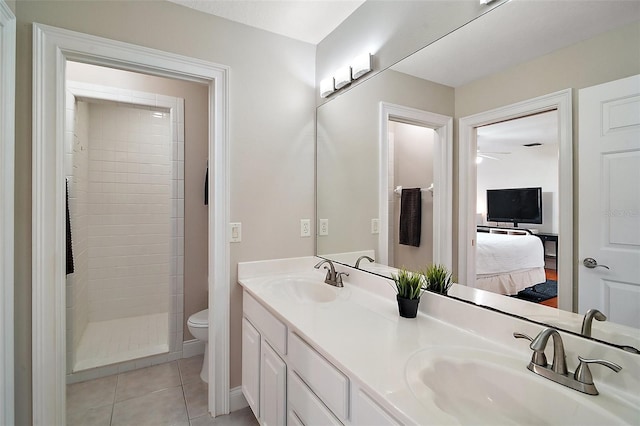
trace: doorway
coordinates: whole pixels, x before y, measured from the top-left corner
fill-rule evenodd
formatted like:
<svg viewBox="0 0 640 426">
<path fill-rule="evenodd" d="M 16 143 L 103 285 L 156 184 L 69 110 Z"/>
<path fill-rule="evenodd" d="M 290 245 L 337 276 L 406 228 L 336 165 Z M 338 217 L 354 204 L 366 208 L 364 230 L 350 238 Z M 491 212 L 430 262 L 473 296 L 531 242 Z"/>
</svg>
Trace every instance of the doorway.
<svg viewBox="0 0 640 426">
<path fill-rule="evenodd" d="M 389 237 L 389 252 L 393 254 L 390 258 L 390 266 L 416 271 L 423 269 L 428 265 L 433 263 L 433 212 L 434 208 L 433 195 L 433 152 L 435 141 L 435 131 L 431 128 L 390 120 L 389 125 L 390 132 L 389 137 L 390 153 L 393 157 L 393 167 L 389 174 L 392 180 L 393 193 L 390 197 L 393 201 L 393 231 Z M 420 226 L 415 228 L 412 236 L 415 241 L 407 241 L 400 243 L 399 239 L 400 221 L 402 205 L 401 201 L 403 188 L 420 188 Z M 413 213 L 404 209 L 405 215 Z"/>
<path fill-rule="evenodd" d="M 209 187 L 212 196 L 207 220 L 209 226 L 208 261 L 209 323 L 215 325 L 209 328 L 209 342 L 215 349 L 209 359 L 209 387 L 208 408 L 213 415 L 229 413 L 228 331 L 229 327 L 229 257 L 227 241 L 227 225 L 229 218 L 228 192 L 228 133 L 227 129 L 228 103 L 228 68 L 200 60 L 38 24 L 34 24 L 34 63 L 33 200 L 33 418 L 35 424 L 65 424 L 65 280 L 65 249 L 64 161 L 64 117 L 65 67 L 66 61 L 74 61 L 202 83 L 208 87 L 208 157 L 211 168 Z"/>
<path fill-rule="evenodd" d="M 451 270 L 453 261 L 452 204 L 452 151 L 453 119 L 450 117 L 399 105 L 381 102 L 379 121 L 379 215 L 380 223 L 378 241 L 378 263 L 389 265 L 394 260 L 393 247 L 393 239 L 390 234 L 395 228 L 393 209 L 397 196 L 393 179 L 394 164 L 393 141 L 390 137 L 390 123 L 403 123 L 433 130 L 432 169 L 433 184 L 432 191 L 432 239 L 432 263 L 444 265 Z M 425 190 L 432 186 L 427 184 Z"/>
<path fill-rule="evenodd" d="M 477 175 L 477 193 L 476 208 L 477 220 L 476 283 L 469 283 L 477 288 L 557 307 L 557 266 L 559 198 L 558 183 L 558 135 L 557 110 L 553 110 L 478 127 L 476 135 L 477 143 L 476 169 Z M 504 256 L 511 256 L 508 264 L 500 263 Z"/>
<path fill-rule="evenodd" d="M 476 232 L 478 223 L 477 212 L 477 184 L 476 161 L 478 150 L 477 129 L 482 126 L 549 111 L 557 110 L 558 136 L 558 191 L 559 195 L 558 208 L 558 228 L 560 232 L 557 256 L 557 279 L 560 284 L 558 288 L 558 308 L 569 311 L 574 311 L 573 259 L 573 171 L 572 122 L 572 91 L 569 89 L 459 119 L 459 181 L 458 274 L 460 281 L 469 283 L 476 282 L 476 251 L 477 239 Z"/>
</svg>

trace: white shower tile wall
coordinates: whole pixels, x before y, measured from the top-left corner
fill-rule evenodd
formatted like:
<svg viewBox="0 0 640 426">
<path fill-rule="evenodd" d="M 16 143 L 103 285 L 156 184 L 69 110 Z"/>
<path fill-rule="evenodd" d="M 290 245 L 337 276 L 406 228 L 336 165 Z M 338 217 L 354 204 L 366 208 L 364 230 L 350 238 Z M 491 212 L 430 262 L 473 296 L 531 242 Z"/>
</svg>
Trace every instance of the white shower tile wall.
<svg viewBox="0 0 640 426">
<path fill-rule="evenodd" d="M 88 204 L 89 226 L 89 317 L 91 322 L 169 312 L 169 295 L 171 242 L 171 130 L 169 113 L 105 103 L 91 103 L 89 109 L 89 200 Z"/>
<path fill-rule="evenodd" d="M 178 359 L 182 356 L 183 331 L 184 193 L 184 101 L 178 98 L 67 81 L 67 105 L 68 141 L 65 161 L 66 173 L 71 177 L 70 200 L 76 272 L 67 276 L 67 382 L 71 383 Z M 152 315 L 160 312 L 168 313 L 168 353 L 152 356 L 79 372 L 73 372 L 74 354 L 83 331 L 90 322 L 106 321 L 116 318 Z M 88 126 L 78 125 L 78 115 L 91 115 Z M 83 262 L 88 266 L 84 279 L 79 272 L 78 265 Z M 85 243 L 84 254 L 86 261 L 81 258 L 83 235 Z M 84 130 L 86 139 L 83 148 L 80 136 Z"/>
</svg>

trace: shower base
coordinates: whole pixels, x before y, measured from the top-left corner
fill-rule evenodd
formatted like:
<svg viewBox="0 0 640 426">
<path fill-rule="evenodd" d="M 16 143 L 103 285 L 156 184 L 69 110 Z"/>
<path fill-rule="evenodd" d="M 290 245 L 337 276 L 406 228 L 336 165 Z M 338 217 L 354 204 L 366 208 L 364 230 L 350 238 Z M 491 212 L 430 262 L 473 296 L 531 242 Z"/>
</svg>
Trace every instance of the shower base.
<svg viewBox="0 0 640 426">
<path fill-rule="evenodd" d="M 168 317 L 167 313 L 147 315 L 89 323 L 82 336 L 75 355 L 75 363 L 73 367 L 73 373 L 88 369 L 169 352 L 169 345 L 168 338 L 169 334 Z"/>
</svg>

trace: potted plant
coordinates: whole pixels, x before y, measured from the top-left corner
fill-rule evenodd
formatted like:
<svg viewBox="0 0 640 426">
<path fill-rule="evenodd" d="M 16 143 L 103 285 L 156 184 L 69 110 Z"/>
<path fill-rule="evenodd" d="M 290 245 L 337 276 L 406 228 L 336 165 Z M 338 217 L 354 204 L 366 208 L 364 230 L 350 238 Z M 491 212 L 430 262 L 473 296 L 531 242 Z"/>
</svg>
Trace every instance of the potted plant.
<svg viewBox="0 0 640 426">
<path fill-rule="evenodd" d="M 397 291 L 397 298 L 399 313 L 401 317 L 410 318 L 416 318 L 419 301 L 425 286 L 425 277 L 421 274 L 407 271 L 404 267 L 396 274 L 391 275 Z"/>
<path fill-rule="evenodd" d="M 426 278 L 426 289 L 439 294 L 446 295 L 452 284 L 452 277 L 451 273 L 445 265 L 435 264 L 427 267 L 423 273 Z"/>
</svg>

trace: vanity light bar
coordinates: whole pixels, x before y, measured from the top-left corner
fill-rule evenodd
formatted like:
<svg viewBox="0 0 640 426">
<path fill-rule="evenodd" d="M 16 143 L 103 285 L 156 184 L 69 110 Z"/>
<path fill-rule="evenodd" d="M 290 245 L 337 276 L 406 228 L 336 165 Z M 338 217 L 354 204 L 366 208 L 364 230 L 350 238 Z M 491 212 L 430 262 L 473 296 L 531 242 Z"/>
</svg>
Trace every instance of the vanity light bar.
<svg viewBox="0 0 640 426">
<path fill-rule="evenodd" d="M 349 85 L 353 81 L 372 71 L 372 55 L 369 53 L 365 53 L 353 59 L 351 66 L 346 66 L 335 71 L 334 76 L 321 80 L 320 85 L 320 95 L 322 98 L 326 98 L 336 91 L 341 89 Z"/>
<path fill-rule="evenodd" d="M 372 56 L 369 52 L 359 56 L 354 59 L 351 67 L 352 69 L 352 76 L 353 80 L 355 80 L 366 74 L 372 70 Z"/>
<path fill-rule="evenodd" d="M 349 66 L 338 69 L 334 77 L 336 90 L 340 89 L 351 83 L 352 79 L 351 74 L 351 67 Z"/>
<path fill-rule="evenodd" d="M 323 99 L 327 97 L 331 94 L 335 92 L 334 77 L 329 77 L 322 80 L 321 79 L 320 86 L 320 95 Z"/>
</svg>

